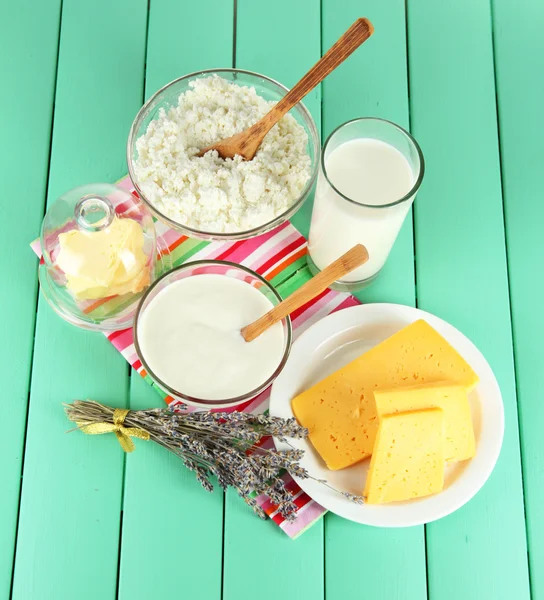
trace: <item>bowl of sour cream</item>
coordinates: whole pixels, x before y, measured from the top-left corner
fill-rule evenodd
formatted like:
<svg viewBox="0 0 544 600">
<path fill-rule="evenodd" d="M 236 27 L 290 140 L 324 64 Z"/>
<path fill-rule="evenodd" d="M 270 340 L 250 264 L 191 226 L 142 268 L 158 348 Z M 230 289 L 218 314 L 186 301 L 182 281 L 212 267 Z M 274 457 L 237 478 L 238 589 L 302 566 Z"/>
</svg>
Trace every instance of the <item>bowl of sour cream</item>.
<svg viewBox="0 0 544 600">
<path fill-rule="evenodd" d="M 255 397 L 274 381 L 284 367 L 290 352 L 292 340 L 292 327 L 289 317 L 274 325 L 252 342 L 246 342 L 240 332 L 241 328 L 257 319 L 281 302 L 282 298 L 272 285 L 257 273 L 243 266 L 228 262 L 211 260 L 190 262 L 171 270 L 153 283 L 142 298 L 138 308 L 133 328 L 136 351 L 147 373 L 164 391 L 187 404 L 209 408 L 223 408 L 239 404 Z"/>
</svg>

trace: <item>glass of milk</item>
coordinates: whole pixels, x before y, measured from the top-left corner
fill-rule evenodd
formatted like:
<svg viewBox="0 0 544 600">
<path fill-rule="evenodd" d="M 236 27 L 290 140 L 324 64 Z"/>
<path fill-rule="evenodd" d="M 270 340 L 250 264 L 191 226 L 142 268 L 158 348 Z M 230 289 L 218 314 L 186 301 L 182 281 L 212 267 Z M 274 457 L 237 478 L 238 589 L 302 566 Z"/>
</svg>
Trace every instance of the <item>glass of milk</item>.
<svg viewBox="0 0 544 600">
<path fill-rule="evenodd" d="M 323 269 L 356 244 L 365 244 L 369 254 L 369 261 L 332 286 L 344 290 L 360 289 L 375 279 L 384 265 L 423 178 L 424 170 L 424 159 L 418 144 L 410 134 L 394 123 L 376 118 L 359 118 L 341 125 L 329 136 L 324 145 L 316 190 L 309 237 L 309 265 L 314 274 Z"/>
</svg>

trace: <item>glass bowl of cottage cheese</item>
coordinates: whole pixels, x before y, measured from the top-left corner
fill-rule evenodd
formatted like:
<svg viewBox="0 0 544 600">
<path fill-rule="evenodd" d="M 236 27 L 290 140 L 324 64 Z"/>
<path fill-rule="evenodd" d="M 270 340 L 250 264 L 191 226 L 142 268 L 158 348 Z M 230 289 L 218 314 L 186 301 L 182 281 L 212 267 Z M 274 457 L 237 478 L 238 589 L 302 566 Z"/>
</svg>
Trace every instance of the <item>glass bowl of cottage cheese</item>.
<svg viewBox="0 0 544 600">
<path fill-rule="evenodd" d="M 287 92 L 288 88 L 269 78 L 256 73 L 234 69 L 217 69 L 189 74 L 166 85 L 151 97 L 138 113 L 130 131 L 127 147 L 127 159 L 129 174 L 137 192 L 159 220 L 190 237 L 212 240 L 239 240 L 254 237 L 274 228 L 290 218 L 303 204 L 310 194 L 317 175 L 320 151 L 319 137 L 314 120 L 304 105 L 300 102 L 268 133 L 252 161 L 244 161 L 240 156 L 224 160 L 213 150 L 198 158 L 200 150 L 247 128 L 267 113 Z"/>
</svg>

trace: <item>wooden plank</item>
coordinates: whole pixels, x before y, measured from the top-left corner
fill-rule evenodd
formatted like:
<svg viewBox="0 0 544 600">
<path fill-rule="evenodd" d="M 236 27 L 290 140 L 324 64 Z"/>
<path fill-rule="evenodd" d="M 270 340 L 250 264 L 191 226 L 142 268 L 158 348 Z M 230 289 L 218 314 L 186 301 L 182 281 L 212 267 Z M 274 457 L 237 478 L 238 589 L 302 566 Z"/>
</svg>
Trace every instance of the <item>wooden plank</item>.
<svg viewBox="0 0 544 600">
<path fill-rule="evenodd" d="M 181 586 L 186 598 L 219 599 L 221 594 L 223 500 L 224 495 L 219 489 L 211 494 L 202 489 L 192 473 L 186 469 L 180 460 L 152 442 L 137 442 L 137 451 L 127 457 L 125 483 L 121 557 L 119 577 L 119 599 L 178 597 Z M 162 399 L 137 373 L 133 372 L 130 389 L 130 406 L 135 410 L 164 405 Z M 183 574 L 176 568 L 166 568 L 169 561 L 180 561 Z"/>
<path fill-rule="evenodd" d="M 541 508 L 544 503 L 544 448 L 541 442 L 544 425 L 544 405 L 541 399 L 541 374 L 542 340 L 544 336 L 544 316 L 538 308 L 535 312 L 535 299 L 544 297 L 544 281 L 540 275 L 544 259 L 543 231 L 544 213 L 539 173 L 544 162 L 544 148 L 542 144 L 544 80 L 539 74 L 544 73 L 544 39 L 541 32 L 544 22 L 544 4 L 538 0 L 525 0 L 514 4 L 504 0 L 495 0 L 493 4 L 495 63 L 500 129 L 503 192 L 505 208 L 507 247 L 516 368 L 517 388 L 522 448 L 524 490 L 532 593 L 534 598 L 544 598 L 544 573 L 541 566 L 544 562 L 544 515 Z"/>
<path fill-rule="evenodd" d="M 366 16 L 374 23 L 375 33 L 369 41 L 333 73 L 323 83 L 323 119 L 325 136 L 343 122 L 360 116 L 377 116 L 397 122 L 405 128 L 409 128 L 404 4 L 401 0 L 385 3 L 375 0 L 345 0 L 339 3 L 332 0 L 323 0 L 323 49 L 327 49 L 356 18 Z M 332 515 L 327 515 L 325 530 L 326 546 L 326 595 L 328 600 L 345 600 L 366 597 L 378 600 L 393 598 L 400 599 L 421 599 L 426 597 L 426 575 L 424 533 L 423 527 L 394 530 L 386 530 L 356 525 Z M 412 222 L 409 214 L 384 270 L 373 286 L 356 295 L 364 301 L 388 301 L 414 305 L 415 297 Z"/>
<path fill-rule="evenodd" d="M 323 50 L 326 51 L 357 17 L 365 16 L 371 20 L 375 27 L 375 34 L 361 48 L 323 82 L 323 141 L 338 126 L 354 118 L 371 116 L 391 120 L 409 130 L 408 85 L 406 66 L 405 25 L 404 3 L 400 0 L 384 3 L 377 0 L 343 0 L 339 2 L 323 0 L 322 30 L 323 34 Z M 410 212 L 378 280 L 367 289 L 356 294 L 363 302 L 394 302 L 413 305 L 415 300 L 412 217 Z"/>
<path fill-rule="evenodd" d="M 129 457 L 126 466 L 122 544 L 119 580 L 119 599 L 147 597 L 154 598 L 178 597 L 182 586 L 186 598 L 220 599 L 221 591 L 224 493 L 218 491 L 209 495 L 179 460 L 153 444 L 139 444 L 138 451 Z M 209 0 L 189 5 L 172 0 L 154 0 L 150 6 L 145 93 L 147 98 L 161 86 L 176 78 L 193 71 L 231 64 L 233 39 L 233 4 L 222 0 Z M 131 381 L 130 406 L 137 409 L 163 405 L 163 400 L 134 372 Z M 168 560 L 182 560 L 182 579 L 178 568 L 164 568 Z M 179 35 L 180 23 L 190 23 L 183 35 Z M 202 39 L 213 39 L 213 43 L 202 44 Z"/>
<path fill-rule="evenodd" d="M 100 334 L 81 331 L 63 322 L 40 297 L 38 314 L 13 591 L 13 599 L 57 599 L 63 590 L 81 599 L 114 598 L 116 593 L 119 529 L 123 466 L 123 453 L 114 436 L 91 437 L 76 433 L 64 435 L 69 425 L 63 414 L 61 403 L 76 397 L 87 397 L 123 405 L 127 396 L 127 368 L 123 360 Z M 147 2 L 97 0 L 90 3 L 64 0 L 48 202 L 73 186 L 87 182 L 115 180 L 125 172 L 124 151 L 128 129 L 142 97 L 146 15 Z"/>
<path fill-rule="evenodd" d="M 323 597 L 323 522 L 319 522 L 294 542 L 272 522 L 263 522 L 254 516 L 235 493 L 228 492 L 226 505 L 223 598 L 243 600 L 259 596 L 260 600 L 276 598 L 289 590 L 289 595 L 298 598 L 318 599 Z M 278 0 L 271 11 L 269 5 L 249 0 L 238 0 L 237 11 L 236 66 L 265 74 L 291 87 L 308 68 L 318 60 L 320 53 L 320 19 L 319 0 L 306 0 L 295 3 L 284 0 Z M 319 127 L 320 123 L 320 90 L 315 90 L 305 102 Z M 311 207 L 307 205 L 305 212 L 300 212 L 296 224 L 307 226 Z M 263 573 L 267 564 L 273 564 L 273 569 L 277 576 L 268 576 L 264 584 Z M 244 564 L 244 574 L 240 574 L 240 560 Z M 256 551 L 250 549 L 256 545 L 258 539 Z"/>
<path fill-rule="evenodd" d="M 201 0 L 195 3 L 181 3 L 174 0 L 154 0 L 150 6 L 146 78 L 145 97 L 148 98 L 160 88 L 169 82 L 189 73 L 207 69 L 232 67 L 232 57 L 234 10 L 234 0 Z M 184 29 L 180 36 L 180 27 Z"/>
<path fill-rule="evenodd" d="M 267 10 L 264 5 L 246 0 L 238 0 L 236 67 L 258 72 L 271 78 L 290 88 L 294 86 L 304 73 L 319 59 L 321 46 L 320 21 L 320 5 L 316 0 L 304 0 L 295 4 L 284 0 L 274 5 L 274 11 Z M 321 87 L 319 86 L 307 95 L 303 102 L 314 118 L 319 132 L 321 131 Z M 307 237 L 309 228 L 313 198 L 313 193 L 310 198 L 290 221 Z M 258 26 L 256 19 L 265 19 L 266 27 Z M 287 12 L 290 16 L 289 20 L 284 19 Z M 290 56 L 288 50 L 293 51 Z"/>
<path fill-rule="evenodd" d="M 426 178 L 416 206 L 417 292 L 419 306 L 446 319 L 470 337 L 486 356 L 497 377 L 503 394 L 506 416 L 506 432 L 501 455 L 495 471 L 482 491 L 470 502 L 454 514 L 427 527 L 429 596 L 435 600 L 490 598 L 497 600 L 511 598 L 524 599 L 529 597 L 529 590 L 514 376 L 496 115 L 490 9 L 488 0 L 460 0 L 454 4 L 423 0 L 408 4 L 411 110 L 412 128 L 424 151 L 427 165 Z"/>
<path fill-rule="evenodd" d="M 51 0 L 31 7 L 29 2 L 5 4 L 0 22 L 0 39 L 8 52 L 0 52 L 0 70 L 3 74 L 3 91 L 0 95 L 0 112 L 2 119 L 3 143 L 0 148 L 0 161 L 6 174 L 3 180 L 3 220 L 6 225 L 2 229 L 4 249 L 0 256 L 0 270 L 3 280 L 0 290 L 0 328 L 10 334 L 0 336 L 0 361 L 3 385 L 3 419 L 7 424 L 0 439 L 0 470 L 3 482 L 0 505 L 0 597 L 8 597 L 10 591 L 16 534 L 30 373 L 36 308 L 37 262 L 26 245 L 38 232 L 44 207 L 48 167 L 60 14 L 60 0 Z"/>
</svg>

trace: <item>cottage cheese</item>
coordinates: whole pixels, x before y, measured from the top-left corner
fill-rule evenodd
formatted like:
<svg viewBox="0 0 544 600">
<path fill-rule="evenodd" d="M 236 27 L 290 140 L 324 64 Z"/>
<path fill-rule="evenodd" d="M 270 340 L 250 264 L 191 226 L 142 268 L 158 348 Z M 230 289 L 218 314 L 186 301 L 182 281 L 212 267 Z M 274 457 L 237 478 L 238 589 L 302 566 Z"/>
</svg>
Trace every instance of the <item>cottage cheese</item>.
<svg viewBox="0 0 544 600">
<path fill-rule="evenodd" d="M 311 161 L 307 149 L 308 138 L 304 129 L 291 115 L 286 115 L 268 133 L 252 161 L 245 161 L 239 156 L 224 161 L 215 150 L 202 157 L 195 156 L 199 150 L 246 129 L 267 113 L 274 104 L 259 96 L 254 88 L 236 85 L 216 76 L 196 80 L 190 83 L 191 89 L 180 95 L 178 104 L 167 111 L 161 109 L 158 118 L 150 122 L 146 132 L 136 142 L 138 157 L 134 166 L 137 182 L 148 200 L 164 215 L 179 223 L 198 230 L 213 233 L 238 232 L 261 226 L 286 211 L 301 194 L 310 177 Z"/>
</svg>

